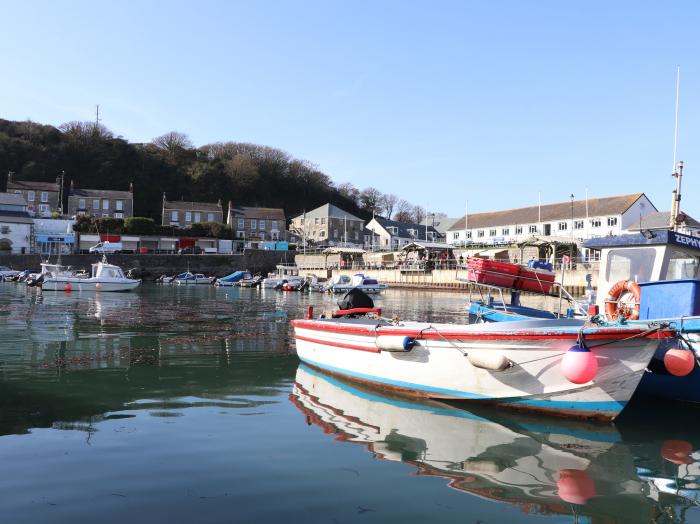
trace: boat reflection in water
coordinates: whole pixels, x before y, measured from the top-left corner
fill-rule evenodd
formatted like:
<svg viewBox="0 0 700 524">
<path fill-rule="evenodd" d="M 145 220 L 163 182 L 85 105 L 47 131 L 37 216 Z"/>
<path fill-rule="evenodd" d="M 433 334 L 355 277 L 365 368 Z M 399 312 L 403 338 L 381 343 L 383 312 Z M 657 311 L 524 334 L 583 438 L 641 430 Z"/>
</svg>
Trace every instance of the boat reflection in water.
<svg viewBox="0 0 700 524">
<path fill-rule="evenodd" d="M 616 426 L 538 417 L 494 410 L 466 411 L 440 403 L 427 403 L 388 397 L 374 391 L 359 388 L 300 365 L 290 400 L 307 416 L 307 423 L 317 425 L 338 440 L 364 444 L 379 459 L 414 464 L 418 469 L 417 475 L 432 475 L 446 478 L 451 488 L 493 500 L 515 504 L 527 513 L 585 515 L 592 517 L 594 522 L 684 522 L 687 509 L 698 506 L 700 469 L 693 453 L 696 447 L 664 423 L 657 431 L 668 431 L 666 440 L 650 434 L 650 419 L 636 422 L 633 414 Z M 680 434 L 698 433 L 686 427 Z"/>
</svg>

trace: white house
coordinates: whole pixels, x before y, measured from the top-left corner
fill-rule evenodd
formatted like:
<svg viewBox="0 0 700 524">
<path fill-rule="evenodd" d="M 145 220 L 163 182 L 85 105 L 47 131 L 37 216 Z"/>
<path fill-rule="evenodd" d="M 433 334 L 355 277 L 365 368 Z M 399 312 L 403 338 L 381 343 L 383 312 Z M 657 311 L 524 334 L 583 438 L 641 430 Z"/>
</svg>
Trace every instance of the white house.
<svg viewBox="0 0 700 524">
<path fill-rule="evenodd" d="M 644 217 L 657 212 L 656 208 L 643 192 L 627 195 L 577 200 L 499 211 L 470 214 L 456 222 L 447 232 L 447 242 L 456 246 L 462 246 L 470 244 L 504 244 L 518 242 L 534 236 L 541 237 L 553 236 L 560 237 L 569 237 L 573 240 L 580 241 L 594 237 L 619 234 L 639 224 Z"/>
<path fill-rule="evenodd" d="M 290 232 L 304 240 L 318 245 L 362 247 L 364 243 L 364 220 L 363 220 L 329 203 L 293 218 L 290 227 Z"/>
<path fill-rule="evenodd" d="M 33 230 L 33 221 L 27 210 L 27 203 L 22 195 L 13 193 L 0 193 L 0 252 L 16 254 L 30 253 Z"/>
<path fill-rule="evenodd" d="M 434 227 L 418 224 L 412 224 L 399 222 L 379 217 L 375 217 L 368 223 L 366 227 L 377 235 L 379 240 L 379 244 L 372 247 L 377 250 L 398 250 L 410 243 L 420 240 L 434 242 L 438 240 L 439 236 L 438 232 Z"/>
</svg>

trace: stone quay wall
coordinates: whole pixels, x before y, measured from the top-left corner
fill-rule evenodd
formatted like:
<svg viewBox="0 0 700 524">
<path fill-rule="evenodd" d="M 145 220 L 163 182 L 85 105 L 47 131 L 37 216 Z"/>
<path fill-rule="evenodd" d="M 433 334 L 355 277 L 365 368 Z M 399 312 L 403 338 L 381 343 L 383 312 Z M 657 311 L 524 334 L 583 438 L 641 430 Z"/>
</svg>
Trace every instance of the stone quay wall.
<svg viewBox="0 0 700 524">
<path fill-rule="evenodd" d="M 246 249 L 243 253 L 226 255 L 220 254 L 187 255 L 169 254 L 108 254 L 109 263 L 120 266 L 125 272 L 134 268 L 133 275 L 138 278 L 155 279 L 163 274 L 171 275 L 189 270 L 194 273 L 202 273 L 208 276 L 224 276 L 238 270 L 246 270 L 266 276 L 268 272 L 274 272 L 277 264 L 293 258 L 295 252 Z M 38 270 L 42 261 L 41 255 L 16 255 L 2 254 L 0 258 L 0 264 L 19 270 L 27 269 Z M 92 264 L 101 260 L 103 255 L 95 254 L 62 255 L 61 263 L 76 269 L 83 269 L 90 271 Z M 55 263 L 57 257 L 53 256 L 50 261 Z"/>
</svg>

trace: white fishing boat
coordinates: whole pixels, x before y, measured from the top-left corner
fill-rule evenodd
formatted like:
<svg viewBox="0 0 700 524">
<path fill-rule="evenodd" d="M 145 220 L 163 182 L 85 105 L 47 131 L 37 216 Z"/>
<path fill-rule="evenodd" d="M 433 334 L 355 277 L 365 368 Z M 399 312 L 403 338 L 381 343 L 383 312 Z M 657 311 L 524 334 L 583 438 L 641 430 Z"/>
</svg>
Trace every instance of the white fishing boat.
<svg viewBox="0 0 700 524">
<path fill-rule="evenodd" d="M 277 264 L 275 273 L 269 273 L 267 278 L 263 279 L 261 285 L 263 288 L 280 289 L 284 283 L 288 282 L 295 279 L 300 279 L 298 268 L 295 264 Z"/>
<path fill-rule="evenodd" d="M 189 272 L 182 273 L 178 275 L 173 278 L 172 282 L 176 284 L 182 284 L 209 285 L 213 283 L 216 277 L 207 277 L 203 274 L 199 273 L 195 274 L 188 271 Z"/>
<path fill-rule="evenodd" d="M 674 337 L 676 333 L 655 325 L 609 325 L 583 324 L 578 320 L 539 320 L 494 324 L 461 325 L 391 320 L 381 317 L 381 310 L 369 308 L 335 311 L 331 318 L 313 318 L 312 312 L 303 320 L 293 320 L 297 354 L 302 361 L 319 369 L 408 396 L 496 403 L 511 408 L 546 412 L 559 415 L 610 420 L 616 417 L 630 399 L 661 340 Z"/>
<path fill-rule="evenodd" d="M 375 279 L 365 276 L 364 274 L 358 273 L 351 277 L 348 275 L 337 275 L 332 282 L 326 288 L 334 293 L 345 293 L 352 289 L 359 289 L 368 294 L 377 294 L 382 292 L 388 287 L 386 284 L 380 283 Z"/>
<path fill-rule="evenodd" d="M 141 285 L 141 280 L 127 278 L 120 267 L 104 261 L 92 264 L 91 275 L 77 273 L 63 266 L 47 264 L 42 264 L 43 280 L 41 284 L 42 290 L 49 291 L 88 291 L 111 292 L 131 291 Z"/>
</svg>

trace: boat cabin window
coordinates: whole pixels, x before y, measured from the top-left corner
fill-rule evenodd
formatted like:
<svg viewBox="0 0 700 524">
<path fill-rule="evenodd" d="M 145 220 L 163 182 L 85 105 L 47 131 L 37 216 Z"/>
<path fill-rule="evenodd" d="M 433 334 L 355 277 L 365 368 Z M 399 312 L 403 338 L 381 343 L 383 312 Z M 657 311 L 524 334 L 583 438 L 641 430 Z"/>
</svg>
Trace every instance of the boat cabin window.
<svg viewBox="0 0 700 524">
<path fill-rule="evenodd" d="M 101 277 L 112 278 L 123 278 L 123 276 L 122 272 L 119 268 L 115 268 L 103 267 L 101 272 L 100 275 Z"/>
<path fill-rule="evenodd" d="M 669 247 L 669 255 L 667 268 L 663 280 L 693 279 L 697 277 L 698 273 L 698 268 L 700 264 L 700 258 L 682 250 L 676 249 Z"/>
<path fill-rule="evenodd" d="M 613 249 L 608 253 L 607 262 L 606 280 L 609 282 L 616 282 L 629 279 L 639 282 L 643 282 L 651 280 L 652 272 L 656 255 L 656 251 L 652 248 L 641 248 L 631 249 L 627 248 L 625 249 Z"/>
</svg>

